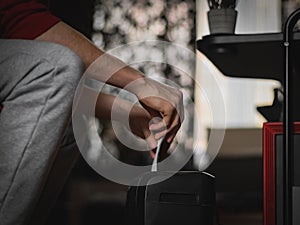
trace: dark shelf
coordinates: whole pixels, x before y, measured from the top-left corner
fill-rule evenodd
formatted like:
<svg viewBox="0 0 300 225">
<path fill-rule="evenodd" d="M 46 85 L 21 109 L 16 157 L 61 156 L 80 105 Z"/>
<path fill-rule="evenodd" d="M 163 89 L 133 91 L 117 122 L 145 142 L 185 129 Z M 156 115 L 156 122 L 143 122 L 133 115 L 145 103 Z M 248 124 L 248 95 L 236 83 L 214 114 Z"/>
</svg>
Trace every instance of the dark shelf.
<svg viewBox="0 0 300 225">
<path fill-rule="evenodd" d="M 247 78 L 251 78 L 274 79 L 282 82 L 284 77 L 283 70 L 283 55 L 284 51 L 283 44 L 283 33 L 267 33 L 265 34 L 250 34 L 228 35 L 212 35 L 204 36 L 203 39 L 197 41 L 197 49 L 203 53 L 225 76 Z M 296 48 L 300 48 L 300 33 L 298 32 L 294 34 L 294 38 L 296 41 Z M 300 53 L 296 57 L 296 58 L 300 58 Z"/>
</svg>

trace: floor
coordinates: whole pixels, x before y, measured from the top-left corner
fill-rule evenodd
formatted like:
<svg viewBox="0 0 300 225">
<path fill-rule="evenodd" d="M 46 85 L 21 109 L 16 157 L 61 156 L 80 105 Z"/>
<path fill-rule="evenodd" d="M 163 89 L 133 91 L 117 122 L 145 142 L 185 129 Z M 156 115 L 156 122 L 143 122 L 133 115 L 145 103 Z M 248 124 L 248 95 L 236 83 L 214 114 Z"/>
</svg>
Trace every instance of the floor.
<svg viewBox="0 0 300 225">
<path fill-rule="evenodd" d="M 222 212 L 220 215 L 220 224 L 217 225 L 220 225 L 261 225 L 263 224 L 262 213 L 262 212 L 257 211 L 259 212 Z"/>
<path fill-rule="evenodd" d="M 80 164 L 80 171 L 76 170 L 70 178 L 49 218 L 47 225 L 53 225 L 51 224 L 62 225 L 119 225 L 126 224 L 126 202 L 127 186 L 119 185 L 108 181 L 96 174 L 88 166 Z M 262 225 L 262 198 L 261 193 L 252 192 L 250 193 L 221 193 L 217 192 L 218 216 L 219 222 L 215 225 Z"/>
</svg>

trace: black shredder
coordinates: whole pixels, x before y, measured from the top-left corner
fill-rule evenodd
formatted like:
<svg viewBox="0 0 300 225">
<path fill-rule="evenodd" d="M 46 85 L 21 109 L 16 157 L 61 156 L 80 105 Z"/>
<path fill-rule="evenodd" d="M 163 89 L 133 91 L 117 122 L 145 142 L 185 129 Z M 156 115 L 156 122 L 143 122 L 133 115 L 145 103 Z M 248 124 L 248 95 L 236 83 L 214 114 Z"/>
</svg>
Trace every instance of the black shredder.
<svg viewBox="0 0 300 225">
<path fill-rule="evenodd" d="M 215 181 L 214 176 L 204 172 L 192 171 L 182 171 L 176 173 L 172 176 L 167 172 L 152 172 L 146 174 L 140 178 L 141 183 L 147 185 L 139 186 L 133 186 L 129 187 L 127 195 L 127 214 L 128 218 L 127 223 L 129 225 L 164 225 L 168 224 L 173 225 L 214 225 L 216 204 L 215 195 Z M 170 177 L 161 182 L 155 183 L 156 178 Z"/>
</svg>

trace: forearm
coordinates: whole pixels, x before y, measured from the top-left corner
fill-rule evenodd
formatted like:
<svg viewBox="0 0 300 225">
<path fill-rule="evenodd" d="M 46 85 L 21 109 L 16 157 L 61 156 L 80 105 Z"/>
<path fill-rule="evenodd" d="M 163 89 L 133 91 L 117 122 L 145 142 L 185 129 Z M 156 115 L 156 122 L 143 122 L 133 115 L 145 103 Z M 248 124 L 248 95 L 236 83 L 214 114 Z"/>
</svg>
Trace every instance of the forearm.
<svg viewBox="0 0 300 225">
<path fill-rule="evenodd" d="M 97 102 L 95 110 L 95 116 L 101 120 L 115 120 L 113 121 L 123 122 L 124 119 L 129 116 L 130 112 L 133 108 L 134 104 L 128 101 L 115 97 L 115 96 L 103 93 L 100 93 L 97 99 Z"/>
<path fill-rule="evenodd" d="M 126 118 L 131 113 L 135 115 L 137 106 L 131 102 L 106 93 L 99 93 L 90 88 L 84 87 L 81 94 L 82 97 L 77 100 L 81 101 L 77 103 L 77 108 L 76 110 L 81 112 L 81 113 L 90 115 L 92 113 L 90 110 L 91 105 L 93 105 L 93 99 L 96 99 L 95 110 L 95 115 L 98 119 L 103 120 L 114 120 L 120 122 Z"/>
<path fill-rule="evenodd" d="M 97 98 L 97 102 L 95 108 L 95 116 L 100 120 L 108 120 L 120 122 L 122 124 L 129 130 L 134 134 L 141 138 L 146 139 L 147 143 L 154 148 L 156 147 L 156 142 L 154 138 L 149 129 L 149 124 L 151 117 L 149 113 L 143 108 L 131 102 L 124 100 L 112 95 L 101 93 L 99 94 L 93 90 L 88 88 L 84 88 L 82 93 L 86 98 L 81 98 L 81 102 L 79 102 L 80 108 L 76 109 L 81 113 L 90 115 L 90 111 L 89 108 L 91 103 L 91 99 Z"/>
<path fill-rule="evenodd" d="M 123 88 L 127 85 L 133 81 L 143 77 L 143 74 L 136 70 L 128 66 L 119 60 L 107 54 L 103 55 L 105 53 L 96 46 L 89 40 L 83 35 L 66 24 L 62 22 L 59 22 L 51 28 L 41 35 L 36 38 L 36 40 L 48 41 L 60 44 L 65 46 L 69 48 L 75 52 L 82 60 L 87 69 L 93 62 L 95 62 L 92 67 L 93 72 L 91 76 L 96 79 L 107 83 L 117 87 Z M 113 64 L 117 67 L 124 67 L 120 70 L 116 71 L 112 74 L 103 73 L 103 71 L 107 70 L 107 63 Z M 101 60 L 96 60 L 101 56 L 103 56 Z"/>
</svg>

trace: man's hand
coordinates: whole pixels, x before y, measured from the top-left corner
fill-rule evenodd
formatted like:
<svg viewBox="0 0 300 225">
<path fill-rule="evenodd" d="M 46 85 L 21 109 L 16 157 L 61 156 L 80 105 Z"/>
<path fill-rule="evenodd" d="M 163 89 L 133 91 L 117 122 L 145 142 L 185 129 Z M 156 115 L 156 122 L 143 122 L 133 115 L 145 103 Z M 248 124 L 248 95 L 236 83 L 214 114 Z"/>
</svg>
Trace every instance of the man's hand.
<svg viewBox="0 0 300 225">
<path fill-rule="evenodd" d="M 150 115 L 145 109 L 139 106 L 135 105 L 131 109 L 129 117 L 129 124 L 131 132 L 137 136 L 141 138 L 146 140 L 147 144 L 151 151 L 150 152 L 150 156 L 154 159 L 156 153 L 158 140 L 154 137 L 154 134 L 150 129 L 151 126 L 156 126 L 162 120 L 155 117 L 153 119 Z M 161 144 L 158 158 L 158 162 L 164 159 L 169 155 L 168 151 L 170 144 L 165 141 L 164 140 Z"/>
<path fill-rule="evenodd" d="M 183 95 L 180 90 L 166 85 L 153 80 L 148 78 L 143 78 L 139 80 L 133 89 L 134 94 L 135 93 L 143 107 L 149 112 L 152 118 L 162 118 L 160 122 L 156 122 L 150 125 L 150 129 L 155 135 L 155 139 L 157 140 L 165 136 L 165 140 L 169 143 L 172 142 L 184 119 Z"/>
</svg>

